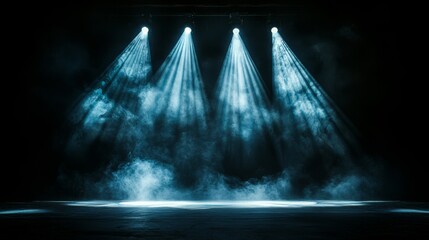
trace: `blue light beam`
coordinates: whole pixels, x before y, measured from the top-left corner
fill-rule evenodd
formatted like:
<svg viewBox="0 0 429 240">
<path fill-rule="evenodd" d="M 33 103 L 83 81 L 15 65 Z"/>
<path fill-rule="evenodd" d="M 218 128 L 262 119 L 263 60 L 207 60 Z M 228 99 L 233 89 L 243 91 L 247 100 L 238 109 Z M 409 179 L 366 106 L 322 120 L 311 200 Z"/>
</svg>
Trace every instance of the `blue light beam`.
<svg viewBox="0 0 429 240">
<path fill-rule="evenodd" d="M 269 160 L 263 160 L 263 154 L 257 154 L 270 150 L 265 149 L 269 144 L 272 120 L 270 111 L 268 107 L 268 100 L 260 76 L 254 63 L 239 34 L 238 29 L 234 29 L 234 33 L 218 80 L 217 93 L 218 98 L 217 111 L 217 121 L 220 134 L 220 140 L 223 150 L 230 153 L 225 154 L 230 156 L 226 163 L 228 169 L 233 169 L 234 174 L 245 177 L 252 177 L 258 167 L 262 169 L 268 165 L 272 167 Z"/>
<path fill-rule="evenodd" d="M 273 84 L 274 88 L 276 101 L 281 119 L 283 150 L 282 162 L 304 161 L 317 155 L 319 161 L 327 161 L 326 157 L 334 158 L 338 160 L 343 161 L 342 164 L 348 164 L 353 157 L 361 153 L 354 129 L 338 108 L 318 84 L 315 80 L 305 68 L 282 38 L 276 28 L 272 33 Z"/>
<path fill-rule="evenodd" d="M 150 51 L 147 28 L 143 28 L 142 30 L 94 83 L 88 92 L 83 93 L 73 107 L 70 116 L 70 122 L 74 126 L 73 133 L 69 141 L 68 147 L 81 147 L 98 139 L 120 140 L 122 138 L 129 138 L 133 133 L 133 129 L 141 114 L 138 100 L 141 89 L 149 80 L 152 70 Z"/>
<path fill-rule="evenodd" d="M 219 101 L 217 111 L 218 120 L 222 132 L 231 134 L 244 140 L 249 140 L 266 127 L 270 126 L 271 120 L 270 114 L 268 108 L 268 101 L 258 72 L 239 34 L 234 34 L 230 45 L 219 77 L 217 90 L 218 100 Z"/>
<path fill-rule="evenodd" d="M 207 103 L 196 53 L 193 42 L 190 28 L 186 28 L 171 52 L 158 70 L 153 79 L 155 85 L 143 98 L 145 102 L 144 107 L 146 112 L 154 113 L 156 121 L 161 122 L 161 125 L 167 129 L 177 127 L 183 130 L 191 129 L 201 132 L 205 132 L 207 125 L 206 117 L 207 109 Z"/>
</svg>

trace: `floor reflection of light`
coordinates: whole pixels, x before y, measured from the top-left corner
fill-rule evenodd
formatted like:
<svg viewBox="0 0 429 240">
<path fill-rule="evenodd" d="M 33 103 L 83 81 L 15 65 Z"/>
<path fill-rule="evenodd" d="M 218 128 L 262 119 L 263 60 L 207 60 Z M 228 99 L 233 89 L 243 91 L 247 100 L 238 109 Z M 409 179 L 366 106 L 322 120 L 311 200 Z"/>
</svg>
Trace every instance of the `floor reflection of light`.
<svg viewBox="0 0 429 240">
<path fill-rule="evenodd" d="M 6 210 L 0 211 L 0 215 L 6 215 L 23 214 L 32 214 L 47 213 L 48 211 L 49 210 L 41 209 L 14 209 L 12 210 Z"/>
<path fill-rule="evenodd" d="M 202 209 L 225 208 L 294 208 L 317 207 L 340 207 L 363 206 L 367 204 L 366 202 L 362 201 L 320 201 L 314 200 L 316 201 L 87 201 L 67 202 L 66 205 L 69 206 L 98 207 L 130 207 L 153 208 L 170 208 L 193 209 Z"/>
<path fill-rule="evenodd" d="M 429 210 L 412 209 L 394 209 L 390 210 L 390 212 L 397 213 L 414 213 L 429 214 Z"/>
<path fill-rule="evenodd" d="M 88 207 L 114 207 L 118 206 L 118 202 L 110 201 L 77 201 L 75 202 L 64 202 L 65 205 L 69 206 Z"/>
</svg>

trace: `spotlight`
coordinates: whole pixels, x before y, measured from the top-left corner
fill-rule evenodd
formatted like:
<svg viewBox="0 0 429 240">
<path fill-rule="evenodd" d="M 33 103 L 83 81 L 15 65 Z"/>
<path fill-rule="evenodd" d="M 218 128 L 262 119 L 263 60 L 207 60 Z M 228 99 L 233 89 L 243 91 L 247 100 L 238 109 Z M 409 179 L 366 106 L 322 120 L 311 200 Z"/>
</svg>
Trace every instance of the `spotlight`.
<svg viewBox="0 0 429 240">
<path fill-rule="evenodd" d="M 233 31 L 234 34 L 238 34 L 239 33 L 239 29 L 238 28 L 234 28 Z"/>
<path fill-rule="evenodd" d="M 192 30 L 190 29 L 192 28 L 186 27 L 184 31 L 186 32 L 184 33 L 190 34 Z"/>
<path fill-rule="evenodd" d="M 146 26 L 142 28 L 142 32 L 143 34 L 147 34 L 149 30 Z"/>
<path fill-rule="evenodd" d="M 273 34 L 278 32 L 278 31 L 277 27 L 273 27 L 271 30 L 271 31 Z"/>
</svg>

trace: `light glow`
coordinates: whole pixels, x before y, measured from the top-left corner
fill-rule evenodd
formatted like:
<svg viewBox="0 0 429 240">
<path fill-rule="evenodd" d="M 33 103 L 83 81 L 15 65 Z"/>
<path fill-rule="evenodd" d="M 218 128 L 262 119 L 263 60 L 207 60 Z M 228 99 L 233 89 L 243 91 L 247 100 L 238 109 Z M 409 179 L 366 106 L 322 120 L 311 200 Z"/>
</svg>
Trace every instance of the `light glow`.
<svg viewBox="0 0 429 240">
<path fill-rule="evenodd" d="M 149 30 L 147 27 L 143 27 L 142 29 L 142 33 L 145 34 L 147 34 Z"/>
<path fill-rule="evenodd" d="M 278 31 L 277 27 L 273 27 L 271 30 L 271 31 L 273 34 L 278 32 Z"/>
<path fill-rule="evenodd" d="M 233 31 L 234 34 L 239 34 L 239 32 L 240 32 L 238 28 L 234 28 Z"/>
<path fill-rule="evenodd" d="M 193 30 L 189 27 L 186 27 L 184 31 L 186 34 L 190 34 L 192 31 Z"/>
</svg>

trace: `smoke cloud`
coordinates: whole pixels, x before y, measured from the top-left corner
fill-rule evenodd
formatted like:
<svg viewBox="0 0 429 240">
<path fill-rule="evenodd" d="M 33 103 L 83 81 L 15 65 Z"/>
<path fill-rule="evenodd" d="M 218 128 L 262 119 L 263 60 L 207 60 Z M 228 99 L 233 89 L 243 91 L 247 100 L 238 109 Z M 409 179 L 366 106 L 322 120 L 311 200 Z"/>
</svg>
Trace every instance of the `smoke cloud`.
<svg viewBox="0 0 429 240">
<path fill-rule="evenodd" d="M 132 200 L 274 200 L 297 199 L 334 199 L 338 200 L 365 199 L 372 196 L 367 193 L 373 193 L 376 185 L 372 183 L 367 176 L 357 175 L 334 176 L 324 185 L 308 186 L 304 189 L 305 195 L 295 194 L 288 169 L 276 175 L 242 181 L 236 178 L 219 173 L 209 169 L 200 169 L 199 178 L 190 186 L 182 186 L 178 171 L 173 165 L 154 160 L 132 159 L 115 170 L 109 169 L 105 171 L 101 181 L 85 182 L 86 195 L 91 197 L 102 196 L 109 199 Z"/>
</svg>

